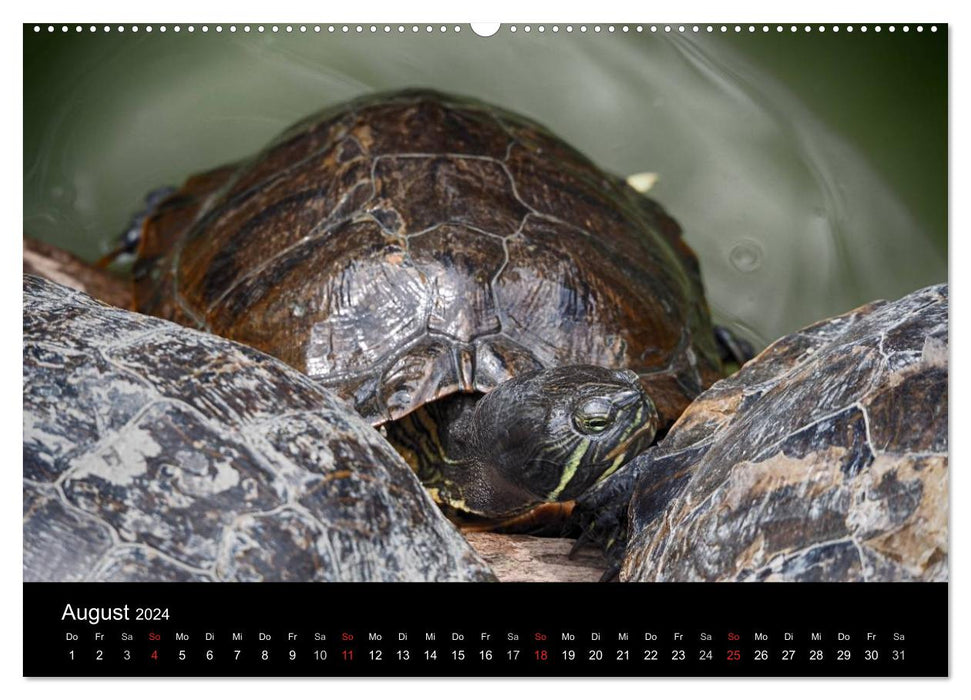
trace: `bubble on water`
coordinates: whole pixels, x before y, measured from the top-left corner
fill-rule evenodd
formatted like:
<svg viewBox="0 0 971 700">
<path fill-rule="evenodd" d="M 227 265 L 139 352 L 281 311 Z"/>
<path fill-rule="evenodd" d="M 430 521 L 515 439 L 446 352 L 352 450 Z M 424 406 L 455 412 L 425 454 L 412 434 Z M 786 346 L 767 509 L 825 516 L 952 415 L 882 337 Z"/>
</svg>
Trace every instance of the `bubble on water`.
<svg viewBox="0 0 971 700">
<path fill-rule="evenodd" d="M 73 198 L 73 188 L 61 184 L 57 184 L 50 188 L 50 198 L 56 202 L 70 202 Z"/>
<path fill-rule="evenodd" d="M 735 269 L 743 273 L 749 273 L 754 272 L 761 268 L 764 256 L 763 248 L 758 242 L 748 239 L 743 239 L 735 244 L 729 252 L 729 261 Z"/>
</svg>

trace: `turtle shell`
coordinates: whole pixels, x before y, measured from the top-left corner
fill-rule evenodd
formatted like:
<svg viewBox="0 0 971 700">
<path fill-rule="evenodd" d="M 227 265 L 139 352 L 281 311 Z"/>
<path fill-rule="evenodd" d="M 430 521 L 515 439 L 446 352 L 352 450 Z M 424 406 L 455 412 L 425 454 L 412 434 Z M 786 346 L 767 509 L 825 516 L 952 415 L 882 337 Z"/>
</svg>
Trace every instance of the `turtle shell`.
<svg viewBox="0 0 971 700">
<path fill-rule="evenodd" d="M 346 404 L 308 378 L 264 354 L 217 337 L 100 304 L 84 294 L 32 276 L 24 276 L 24 386 L 23 391 L 24 581 L 104 580 L 380 580 L 492 580 L 492 573 L 441 513 L 394 449 Z"/>
<path fill-rule="evenodd" d="M 630 508 L 632 534 L 621 578 L 640 581 L 673 580 L 897 581 L 947 579 L 948 537 L 948 289 L 945 285 L 923 289 L 892 303 L 878 301 L 778 340 L 733 376 L 714 385 L 692 404 L 659 445 L 648 453 Z"/>
<path fill-rule="evenodd" d="M 575 363 L 632 369 L 640 375 L 664 422 L 670 423 L 699 392 L 719 377 L 720 366 L 696 258 L 682 239 L 678 225 L 660 207 L 532 121 L 476 101 L 414 90 L 367 97 L 301 121 L 253 159 L 193 177 L 146 221 L 136 269 L 136 308 L 243 342 L 275 356 L 351 399 L 360 413 L 375 424 L 397 418 L 430 401 L 458 392 L 485 392 L 523 371 Z"/>
</svg>

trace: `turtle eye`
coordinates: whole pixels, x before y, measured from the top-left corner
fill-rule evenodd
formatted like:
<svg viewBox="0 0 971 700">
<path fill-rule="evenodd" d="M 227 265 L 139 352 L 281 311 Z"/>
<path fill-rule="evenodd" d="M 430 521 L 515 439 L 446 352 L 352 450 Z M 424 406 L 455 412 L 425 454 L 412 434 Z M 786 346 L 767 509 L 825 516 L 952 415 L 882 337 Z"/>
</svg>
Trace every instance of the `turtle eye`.
<svg viewBox="0 0 971 700">
<path fill-rule="evenodd" d="M 601 399 L 591 399 L 580 405 L 574 413 L 574 423 L 579 431 L 586 434 L 594 434 L 602 432 L 608 428 L 613 423 L 613 408 L 609 401 Z"/>
</svg>

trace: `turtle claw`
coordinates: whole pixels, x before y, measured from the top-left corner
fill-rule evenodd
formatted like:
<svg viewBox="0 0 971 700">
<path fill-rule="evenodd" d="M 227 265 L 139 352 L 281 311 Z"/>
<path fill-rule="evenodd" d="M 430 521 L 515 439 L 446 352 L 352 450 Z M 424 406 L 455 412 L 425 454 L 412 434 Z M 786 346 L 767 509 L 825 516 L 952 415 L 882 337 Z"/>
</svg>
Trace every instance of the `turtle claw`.
<svg viewBox="0 0 971 700">
<path fill-rule="evenodd" d="M 612 582 L 618 579 L 620 571 L 620 566 L 612 563 L 604 572 L 599 580 L 602 583 Z"/>
<path fill-rule="evenodd" d="M 568 559 L 573 560 L 580 550 L 590 545 L 593 539 L 589 531 L 583 530 L 574 542 L 568 554 Z"/>
</svg>

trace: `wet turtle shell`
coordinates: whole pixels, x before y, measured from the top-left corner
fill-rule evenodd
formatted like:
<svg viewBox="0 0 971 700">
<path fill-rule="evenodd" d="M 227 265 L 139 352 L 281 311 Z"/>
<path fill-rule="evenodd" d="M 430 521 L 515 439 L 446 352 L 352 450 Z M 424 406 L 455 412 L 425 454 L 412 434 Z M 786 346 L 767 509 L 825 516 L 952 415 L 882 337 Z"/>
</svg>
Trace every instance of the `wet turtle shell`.
<svg viewBox="0 0 971 700">
<path fill-rule="evenodd" d="M 948 539 L 948 288 L 944 285 L 922 289 L 895 302 L 875 302 L 778 340 L 737 374 L 712 386 L 687 410 L 662 443 L 646 455 L 649 463 L 639 478 L 630 510 L 632 533 L 621 577 L 627 580 L 718 580 L 855 581 L 947 580 Z"/>
<path fill-rule="evenodd" d="M 489 569 L 439 511 L 410 470 L 392 448 L 345 403 L 309 379 L 273 358 L 226 340 L 99 303 L 84 294 L 32 276 L 24 276 L 24 580 L 491 580 Z"/>
<path fill-rule="evenodd" d="M 279 358 L 351 399 L 359 412 L 374 424 L 396 419 L 433 400 L 459 392 L 484 393 L 523 371 L 577 363 L 636 370 L 660 413 L 662 425 L 670 424 L 699 392 L 719 377 L 720 364 L 695 256 L 682 239 L 678 225 L 654 202 L 602 170 L 541 126 L 525 118 L 473 100 L 414 90 L 366 97 L 301 121 L 253 159 L 191 178 L 146 220 L 136 268 L 136 308 L 243 342 Z"/>
</svg>

